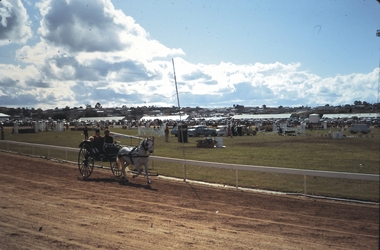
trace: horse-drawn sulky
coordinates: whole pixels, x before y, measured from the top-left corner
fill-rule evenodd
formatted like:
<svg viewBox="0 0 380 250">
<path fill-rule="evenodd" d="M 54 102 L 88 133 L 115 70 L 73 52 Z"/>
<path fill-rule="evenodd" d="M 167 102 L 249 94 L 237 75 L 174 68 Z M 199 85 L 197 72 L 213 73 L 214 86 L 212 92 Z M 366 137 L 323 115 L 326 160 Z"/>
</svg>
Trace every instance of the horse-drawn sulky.
<svg viewBox="0 0 380 250">
<path fill-rule="evenodd" d="M 80 148 L 78 156 L 78 166 L 81 176 L 85 179 L 89 177 L 92 173 L 95 165 L 95 161 L 109 162 L 111 170 L 114 176 L 123 178 L 125 182 L 129 182 L 126 176 L 126 168 L 131 165 L 135 166 L 136 171 L 127 171 L 132 173 L 134 178 L 141 174 L 145 176 L 148 184 L 151 184 L 149 177 L 150 173 L 148 171 L 149 155 L 154 151 L 154 137 L 143 139 L 139 145 L 140 146 L 132 147 L 125 147 L 115 144 L 110 144 L 104 143 L 103 149 L 100 150 L 94 146 L 93 141 L 87 140 L 82 141 L 79 146 Z M 144 174 L 142 171 L 141 166 L 144 166 Z"/>
</svg>

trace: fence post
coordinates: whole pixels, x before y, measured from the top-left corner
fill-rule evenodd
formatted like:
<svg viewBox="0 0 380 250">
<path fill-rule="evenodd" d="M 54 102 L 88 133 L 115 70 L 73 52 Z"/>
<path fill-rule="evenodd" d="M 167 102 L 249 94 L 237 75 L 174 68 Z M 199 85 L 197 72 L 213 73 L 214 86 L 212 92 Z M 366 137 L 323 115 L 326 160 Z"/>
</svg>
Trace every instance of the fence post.
<svg viewBox="0 0 380 250">
<path fill-rule="evenodd" d="M 304 194 L 306 197 L 306 175 L 304 175 Z"/>
<path fill-rule="evenodd" d="M 183 169 L 184 173 L 183 171 L 184 176 L 184 179 L 183 179 L 186 183 L 186 166 L 184 163 L 183 167 L 184 171 Z"/>
<path fill-rule="evenodd" d="M 236 189 L 238 189 L 238 169 L 236 169 Z"/>
</svg>

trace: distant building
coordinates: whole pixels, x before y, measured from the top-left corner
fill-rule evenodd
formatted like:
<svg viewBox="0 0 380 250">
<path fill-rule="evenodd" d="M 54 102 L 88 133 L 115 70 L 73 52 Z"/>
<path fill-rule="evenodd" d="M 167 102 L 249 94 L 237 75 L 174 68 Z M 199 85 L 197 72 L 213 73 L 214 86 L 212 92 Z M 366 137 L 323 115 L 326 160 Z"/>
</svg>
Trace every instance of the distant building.
<svg viewBox="0 0 380 250">
<path fill-rule="evenodd" d="M 9 120 L 10 116 L 2 113 L 0 113 L 0 121 L 7 120 Z"/>
</svg>

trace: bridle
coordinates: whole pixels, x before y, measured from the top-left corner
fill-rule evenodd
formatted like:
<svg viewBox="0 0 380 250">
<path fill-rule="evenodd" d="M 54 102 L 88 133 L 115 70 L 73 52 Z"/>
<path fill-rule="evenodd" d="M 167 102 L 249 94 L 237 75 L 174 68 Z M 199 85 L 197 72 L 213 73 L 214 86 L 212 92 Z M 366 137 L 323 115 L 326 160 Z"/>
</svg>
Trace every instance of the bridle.
<svg viewBox="0 0 380 250">
<path fill-rule="evenodd" d="M 149 150 L 149 147 L 148 140 L 151 140 L 153 145 L 153 141 L 150 139 L 144 139 L 142 143 L 141 143 L 144 150 L 147 151 Z"/>
</svg>

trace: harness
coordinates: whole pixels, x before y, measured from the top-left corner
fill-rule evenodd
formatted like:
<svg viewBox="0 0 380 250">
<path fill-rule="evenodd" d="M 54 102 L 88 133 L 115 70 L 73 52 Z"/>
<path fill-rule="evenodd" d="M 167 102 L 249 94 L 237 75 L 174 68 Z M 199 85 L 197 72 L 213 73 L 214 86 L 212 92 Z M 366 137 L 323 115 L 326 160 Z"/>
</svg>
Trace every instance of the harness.
<svg viewBox="0 0 380 250">
<path fill-rule="evenodd" d="M 132 149 L 132 150 L 127 153 L 129 154 L 122 154 L 119 156 L 128 156 L 130 159 L 133 166 L 134 164 L 133 158 L 146 158 L 150 156 L 148 155 L 139 155 L 138 149 L 140 148 L 137 146 Z M 144 141 L 139 145 L 142 146 L 145 151 L 148 151 L 149 148 L 146 145 L 146 140 L 142 140 Z"/>
</svg>

